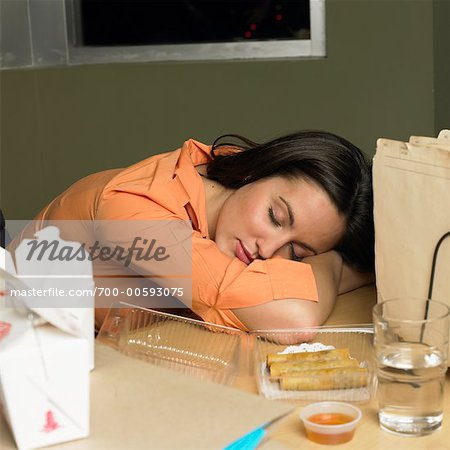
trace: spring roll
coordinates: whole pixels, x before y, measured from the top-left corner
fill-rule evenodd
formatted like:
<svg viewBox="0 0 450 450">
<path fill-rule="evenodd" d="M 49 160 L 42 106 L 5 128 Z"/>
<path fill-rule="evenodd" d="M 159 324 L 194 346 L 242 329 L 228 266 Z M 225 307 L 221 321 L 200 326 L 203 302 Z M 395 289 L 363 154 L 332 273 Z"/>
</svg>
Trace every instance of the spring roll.
<svg viewBox="0 0 450 450">
<path fill-rule="evenodd" d="M 310 360 L 302 361 L 293 361 L 276 363 L 272 363 L 270 367 L 270 375 L 273 377 L 277 377 L 286 373 L 294 373 L 315 370 L 348 367 L 357 367 L 359 364 L 357 359 L 353 358 L 347 359 L 326 360 L 308 361 Z"/>
<path fill-rule="evenodd" d="M 283 375 L 280 379 L 280 388 L 283 390 L 304 390 L 308 391 L 315 390 L 323 390 L 344 389 L 365 387 L 368 383 L 368 372 L 367 368 L 353 367 L 348 368 L 338 368 L 307 371 L 293 375 L 289 374 Z"/>
<path fill-rule="evenodd" d="M 273 363 L 277 362 L 300 361 L 306 361 L 329 360 L 346 359 L 350 358 L 349 352 L 348 348 L 325 350 L 314 352 L 302 352 L 286 354 L 268 354 L 267 359 L 267 363 L 269 366 Z"/>
</svg>

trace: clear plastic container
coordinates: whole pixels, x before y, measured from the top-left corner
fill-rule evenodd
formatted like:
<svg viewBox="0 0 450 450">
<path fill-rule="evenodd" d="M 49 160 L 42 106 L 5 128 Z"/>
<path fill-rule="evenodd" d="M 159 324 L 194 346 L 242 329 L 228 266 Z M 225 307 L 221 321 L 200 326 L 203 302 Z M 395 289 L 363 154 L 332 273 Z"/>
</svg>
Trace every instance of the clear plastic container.
<svg viewBox="0 0 450 450">
<path fill-rule="evenodd" d="M 228 385 L 235 384 L 240 379 L 255 375 L 260 394 L 270 399 L 300 401 L 311 401 L 334 400 L 354 402 L 366 402 L 372 397 L 373 389 L 372 339 L 374 330 L 364 326 L 334 327 L 321 327 L 306 329 L 258 331 L 248 333 L 235 329 L 140 307 L 122 302 L 117 302 L 110 310 L 96 339 L 127 355 L 204 379 Z M 356 388 L 311 390 L 281 390 L 279 379 L 270 375 L 267 364 L 267 354 L 280 352 L 290 344 L 305 342 L 305 340 L 341 348 L 348 348 L 351 356 L 357 359 L 360 366 L 367 368 L 366 383 L 363 387 Z M 340 381 L 337 377 L 331 377 L 331 382 Z M 325 381 L 330 382 L 330 377 L 326 377 Z"/>
<path fill-rule="evenodd" d="M 119 351 L 130 356 L 155 364 L 180 371 L 200 378 L 228 385 L 233 383 L 234 379 L 248 369 L 248 355 L 246 351 L 247 341 L 247 334 L 239 330 L 143 308 L 121 302 L 112 307 L 97 336 L 97 340 L 115 348 Z"/>
<path fill-rule="evenodd" d="M 271 399 L 303 402 L 322 401 L 340 401 L 362 403 L 368 402 L 372 398 L 375 387 L 375 381 L 372 351 L 373 335 L 373 329 L 370 325 L 323 327 L 284 330 L 255 331 L 249 334 L 254 338 L 254 368 L 259 391 L 265 397 Z M 289 372 L 279 373 L 272 368 L 272 375 L 268 363 L 268 355 L 283 352 L 289 346 L 306 342 L 311 346 L 321 344 L 339 349 L 347 349 L 353 363 L 357 370 L 331 370 L 327 372 Z M 319 369 L 324 367 L 315 367 L 315 363 L 309 366 L 309 370 Z M 305 364 L 301 360 L 296 363 Z M 312 347 L 308 351 L 315 351 Z M 303 370 L 304 366 L 297 370 Z"/>
<path fill-rule="evenodd" d="M 300 414 L 300 418 L 304 424 L 307 436 L 312 441 L 321 444 L 341 444 L 352 440 L 357 425 L 361 419 L 362 415 L 361 410 L 353 405 L 341 402 L 317 402 L 309 405 L 303 408 Z"/>
</svg>

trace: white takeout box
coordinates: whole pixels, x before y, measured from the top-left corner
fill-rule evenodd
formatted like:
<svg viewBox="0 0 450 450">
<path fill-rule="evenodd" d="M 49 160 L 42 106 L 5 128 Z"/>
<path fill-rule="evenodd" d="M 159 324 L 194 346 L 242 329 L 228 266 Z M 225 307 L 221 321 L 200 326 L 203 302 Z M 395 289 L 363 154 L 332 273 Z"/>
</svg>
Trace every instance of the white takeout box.
<svg viewBox="0 0 450 450">
<path fill-rule="evenodd" d="M 48 324 L 34 327 L 27 317 L 22 316 L 11 308 L 0 310 L 0 321 L 7 325 L 8 333 L 0 338 L 0 409 L 9 425 L 17 446 L 21 450 L 32 449 L 89 436 L 89 347 L 86 339 L 68 334 Z"/>
<path fill-rule="evenodd" d="M 61 260 L 49 258 L 49 251 L 45 252 L 39 259 L 40 251 L 30 252 L 30 245 L 34 240 L 36 243 L 57 241 L 60 248 L 77 250 L 80 246 L 79 242 L 66 241 L 60 238 L 58 228 L 54 226 L 49 226 L 35 233 L 35 239 L 23 239 L 14 252 L 15 264 L 8 251 L 4 251 L 0 256 L 0 266 L 20 280 L 30 295 L 21 295 L 22 299 L 28 308 L 53 325 L 64 331 L 84 338 L 88 341 L 90 352 L 90 369 L 94 369 L 94 304 L 95 300 L 92 261 L 88 260 Z M 52 296 L 56 291 L 77 294 L 72 296 Z M 33 297 L 32 289 L 40 295 Z"/>
</svg>

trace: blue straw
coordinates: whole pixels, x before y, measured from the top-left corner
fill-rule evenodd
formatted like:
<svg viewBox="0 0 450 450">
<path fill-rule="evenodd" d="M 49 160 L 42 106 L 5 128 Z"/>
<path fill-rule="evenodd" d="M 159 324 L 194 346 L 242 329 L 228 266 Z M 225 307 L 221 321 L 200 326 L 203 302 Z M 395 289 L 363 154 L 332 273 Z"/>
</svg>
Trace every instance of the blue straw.
<svg viewBox="0 0 450 450">
<path fill-rule="evenodd" d="M 262 426 L 248 433 L 242 437 L 238 439 L 223 449 L 226 450 L 252 450 L 256 449 L 263 439 L 266 434 L 266 429 Z"/>
<path fill-rule="evenodd" d="M 273 419 L 261 426 L 255 429 L 234 441 L 222 450 L 252 450 L 256 449 L 266 435 L 268 427 L 286 416 L 293 411 L 290 411 L 286 413 Z"/>
</svg>

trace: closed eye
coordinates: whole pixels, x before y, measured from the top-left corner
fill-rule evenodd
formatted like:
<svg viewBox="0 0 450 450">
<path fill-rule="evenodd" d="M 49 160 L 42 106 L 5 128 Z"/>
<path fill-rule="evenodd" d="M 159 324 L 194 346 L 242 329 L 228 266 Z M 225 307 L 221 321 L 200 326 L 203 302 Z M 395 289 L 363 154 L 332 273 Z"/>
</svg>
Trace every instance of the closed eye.
<svg viewBox="0 0 450 450">
<path fill-rule="evenodd" d="M 290 256 L 291 260 L 296 261 L 302 261 L 303 258 L 295 253 L 294 246 L 293 242 L 289 243 L 289 248 Z"/>
<path fill-rule="evenodd" d="M 269 217 L 270 219 L 273 224 L 277 227 L 282 227 L 282 225 L 277 219 L 275 216 L 273 209 L 270 205 L 268 211 Z"/>
</svg>

